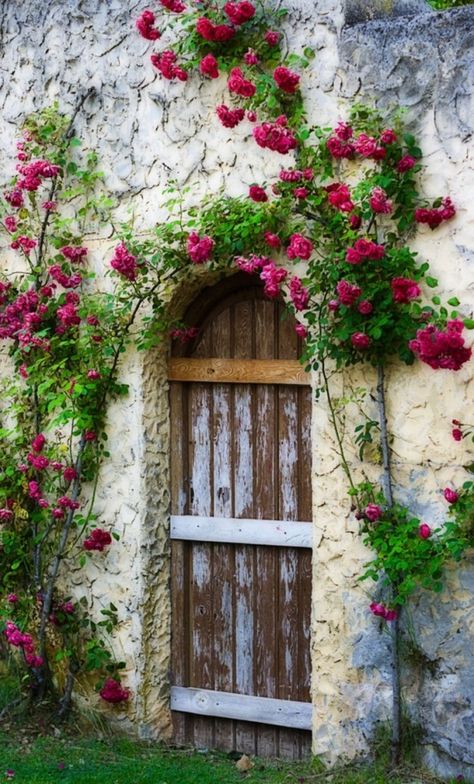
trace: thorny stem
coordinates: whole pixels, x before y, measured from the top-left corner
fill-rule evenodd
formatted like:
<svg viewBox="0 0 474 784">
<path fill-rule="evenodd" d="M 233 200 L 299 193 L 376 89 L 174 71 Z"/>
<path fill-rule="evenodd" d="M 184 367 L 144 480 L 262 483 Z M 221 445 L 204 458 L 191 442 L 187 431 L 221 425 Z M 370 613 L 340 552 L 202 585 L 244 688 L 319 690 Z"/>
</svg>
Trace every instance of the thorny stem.
<svg viewBox="0 0 474 784">
<path fill-rule="evenodd" d="M 397 616 L 391 623 L 390 633 L 391 637 L 392 681 L 392 730 L 391 753 L 391 765 L 394 769 L 399 765 L 401 754 L 401 690 L 399 646 L 400 638 L 400 609 Z M 380 436 L 383 465 L 383 490 L 388 507 L 393 507 L 393 495 L 389 440 L 387 424 L 385 393 L 385 370 L 383 365 L 380 361 L 377 367 L 377 402 L 380 426 Z M 392 602 L 397 596 L 397 585 L 392 583 Z"/>
<path fill-rule="evenodd" d="M 78 100 L 67 128 L 63 135 L 62 140 L 64 142 L 68 141 L 72 136 L 74 123 L 77 116 L 88 97 L 92 97 L 96 91 L 93 86 L 83 93 Z M 40 266 L 43 258 L 44 245 L 46 238 L 46 234 L 51 213 L 50 210 L 46 210 L 42 223 L 38 246 L 37 259 L 38 266 Z M 52 201 L 56 192 L 57 186 L 57 177 L 54 177 L 49 191 L 47 201 Z"/>
<path fill-rule="evenodd" d="M 37 696 L 43 697 L 47 688 L 49 677 L 49 669 L 46 646 L 46 635 L 47 625 L 52 608 L 54 591 L 59 572 L 61 561 L 63 560 L 71 529 L 73 525 L 75 509 L 70 508 L 63 526 L 57 549 L 49 570 L 46 590 L 43 595 L 43 599 L 38 637 L 39 643 L 39 652 L 44 664 L 36 669 L 35 673 L 38 686 Z M 120 339 L 115 349 L 108 380 L 97 406 L 97 411 L 102 412 L 108 397 L 111 383 L 115 376 L 119 360 L 127 336 L 144 301 L 151 297 L 162 281 L 158 280 L 149 290 L 138 299 L 125 325 Z M 87 442 L 83 433 L 79 443 L 74 467 L 77 474 L 72 486 L 71 499 L 73 503 L 77 501 L 81 488 L 81 476 L 83 455 Z M 66 692 L 64 706 L 67 706 Z M 71 690 L 73 685 L 73 677 L 70 686 Z M 69 684 L 68 680 L 66 688 Z"/>
<path fill-rule="evenodd" d="M 334 405 L 331 394 L 329 380 L 325 364 L 325 359 L 321 359 L 321 372 L 323 377 L 325 390 L 328 402 L 331 423 L 335 434 L 338 445 L 339 456 L 340 456 L 342 467 L 349 481 L 350 486 L 353 491 L 357 490 L 353 482 L 349 466 L 345 454 L 342 438 L 340 432 Z"/>
</svg>

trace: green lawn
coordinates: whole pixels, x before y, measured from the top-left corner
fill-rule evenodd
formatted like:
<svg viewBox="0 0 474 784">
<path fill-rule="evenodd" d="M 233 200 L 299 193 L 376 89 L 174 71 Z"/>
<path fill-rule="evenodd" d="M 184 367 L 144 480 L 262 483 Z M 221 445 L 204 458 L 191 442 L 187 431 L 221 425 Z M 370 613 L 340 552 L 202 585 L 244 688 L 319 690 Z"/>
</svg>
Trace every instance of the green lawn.
<svg viewBox="0 0 474 784">
<path fill-rule="evenodd" d="M 388 775 L 383 764 L 328 772 L 316 760 L 306 763 L 294 763 L 254 759 L 254 768 L 243 774 L 236 767 L 236 761 L 225 754 L 213 753 L 202 754 L 192 751 L 171 749 L 153 744 L 138 743 L 131 740 L 117 737 L 98 738 L 91 729 L 83 734 L 74 731 L 73 724 L 58 730 L 44 714 L 36 718 L 23 709 L 19 715 L 15 710 L 3 717 L 0 727 L 0 783 L 11 781 L 15 784 L 152 784 L 233 784 L 239 782 L 254 784 L 436 784 L 436 778 L 411 769 L 398 776 Z M 18 683 L 0 670 L 0 711 L 17 693 Z"/>
<path fill-rule="evenodd" d="M 0 782 L 8 781 L 7 770 L 15 771 L 12 780 L 15 784 L 119 784 L 231 784 L 244 781 L 248 784 L 326 784 L 421 784 L 427 782 L 434 784 L 435 778 L 408 771 L 404 776 L 388 776 L 381 766 L 348 769 L 326 774 L 317 762 L 304 764 L 262 760 L 254 760 L 254 767 L 247 773 L 238 772 L 235 762 L 224 755 L 173 750 L 117 738 L 101 740 L 41 737 L 31 739 L 24 733 L 16 732 L 13 738 L 0 731 Z"/>
</svg>

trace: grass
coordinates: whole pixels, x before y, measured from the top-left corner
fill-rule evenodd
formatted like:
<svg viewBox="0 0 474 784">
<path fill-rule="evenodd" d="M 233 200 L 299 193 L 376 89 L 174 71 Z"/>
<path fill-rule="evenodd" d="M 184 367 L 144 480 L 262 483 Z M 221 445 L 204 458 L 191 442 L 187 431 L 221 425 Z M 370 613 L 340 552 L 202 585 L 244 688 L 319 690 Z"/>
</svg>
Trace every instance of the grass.
<svg viewBox="0 0 474 784">
<path fill-rule="evenodd" d="M 141 743 L 92 730 L 82 731 L 72 723 L 58 727 L 48 718 L 46 713 L 33 716 L 22 706 L 3 716 L 0 725 L 0 783 L 11 781 L 15 784 L 243 784 L 351 784 L 440 784 L 439 780 L 414 768 L 401 769 L 398 775 L 388 774 L 383 760 L 371 765 L 326 771 L 317 760 L 300 763 L 253 759 L 253 766 L 248 772 L 241 772 L 236 766 L 235 756 L 218 753 L 201 753 L 190 750 L 180 750 L 156 744 Z M 18 681 L 0 670 L 0 710 L 18 694 Z M 9 778 L 9 771 L 13 772 L 13 777 Z"/>
<path fill-rule="evenodd" d="M 408 770 L 398 776 L 388 776 L 381 764 L 331 772 L 323 771 L 318 762 L 296 763 L 255 759 L 253 768 L 244 774 L 236 768 L 236 763 L 225 755 L 216 753 L 203 754 L 134 742 L 127 739 L 105 739 L 40 737 L 32 739 L 25 734 L 12 738 L 0 732 L 0 781 L 8 781 L 6 771 L 14 770 L 14 784 L 137 784 L 235 784 L 243 782 L 248 784 L 356 784 L 435 784 L 435 778 Z"/>
</svg>

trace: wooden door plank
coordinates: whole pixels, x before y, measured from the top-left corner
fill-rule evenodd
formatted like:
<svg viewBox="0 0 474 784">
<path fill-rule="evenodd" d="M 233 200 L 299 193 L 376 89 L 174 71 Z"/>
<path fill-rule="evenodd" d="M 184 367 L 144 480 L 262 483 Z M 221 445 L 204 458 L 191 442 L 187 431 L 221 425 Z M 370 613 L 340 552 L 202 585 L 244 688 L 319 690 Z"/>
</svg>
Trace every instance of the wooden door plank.
<svg viewBox="0 0 474 784">
<path fill-rule="evenodd" d="M 187 686 L 187 658 L 188 620 L 185 601 L 186 573 L 185 548 L 190 547 L 183 542 L 171 541 L 171 583 L 173 587 L 171 594 L 172 605 L 171 612 L 171 634 L 173 655 L 170 675 L 171 685 Z M 171 509 L 173 513 L 181 514 L 187 511 L 187 489 L 186 485 L 187 463 L 187 438 L 183 435 L 188 417 L 183 415 L 185 411 L 186 391 L 183 384 L 173 382 L 170 386 L 170 439 L 174 447 L 171 451 Z M 188 727 L 190 720 L 182 713 L 172 713 L 175 742 L 182 745 L 188 742 Z"/>
<path fill-rule="evenodd" d="M 277 638 L 278 652 L 278 696 L 283 699 L 297 699 L 299 689 L 298 676 L 300 637 L 302 630 L 298 602 L 299 575 L 298 570 L 298 552 L 293 548 L 279 549 L 279 617 Z M 278 404 L 278 458 L 279 474 L 277 482 L 278 494 L 279 517 L 288 521 L 298 520 L 298 476 L 303 467 L 300 462 L 299 448 L 300 444 L 299 431 L 298 389 L 288 386 L 277 387 Z M 297 338 L 292 320 L 280 320 L 278 334 L 278 356 L 296 357 L 297 347 Z M 287 758 L 298 758 L 300 751 L 300 739 L 296 733 L 281 729 L 279 741 L 279 753 Z"/>
<path fill-rule="evenodd" d="M 312 705 L 295 701 L 272 699 L 240 694 L 193 688 L 173 687 L 171 691 L 171 709 L 189 712 L 207 716 L 218 716 L 256 722 L 272 723 L 278 726 L 300 729 L 310 729 L 312 725 Z"/>
<path fill-rule="evenodd" d="M 214 675 L 214 689 L 220 691 L 230 690 L 233 682 L 234 661 L 233 657 L 234 635 L 233 597 L 234 585 L 234 561 L 233 548 L 225 544 L 214 544 L 213 549 L 213 581 Z M 208 520 L 231 518 L 233 513 L 232 449 L 233 389 L 229 384 L 217 384 L 212 387 L 213 401 L 212 444 L 213 454 L 213 517 Z M 212 352 L 223 358 L 231 357 L 232 333 L 231 310 L 226 308 L 212 323 Z M 214 741 L 216 749 L 229 749 L 234 747 L 234 729 L 233 722 L 228 720 L 215 720 Z"/>
<path fill-rule="evenodd" d="M 212 544 L 193 543 L 192 547 L 191 582 L 190 621 L 192 630 L 189 655 L 190 659 L 190 685 L 208 688 L 213 688 L 213 641 Z M 212 415 L 212 394 L 209 385 L 201 384 L 193 384 L 190 388 L 190 417 L 192 437 L 190 447 L 190 459 L 192 483 L 191 504 L 191 513 L 206 516 L 212 514 L 212 493 L 211 480 L 212 472 L 210 428 Z M 214 722 L 210 719 L 198 717 L 194 721 L 194 745 L 199 748 L 212 748 L 214 743 Z"/>
<path fill-rule="evenodd" d="M 256 589 L 256 578 L 254 562 L 254 547 L 236 544 L 234 551 L 235 563 L 235 586 L 234 601 L 235 623 L 234 656 L 235 656 L 234 691 L 246 694 L 254 694 L 254 597 Z M 252 456 L 257 445 L 252 442 L 252 390 L 248 385 L 244 388 L 240 385 L 235 388 L 234 431 L 236 437 L 235 516 L 253 517 L 251 510 L 253 491 Z M 257 369 L 253 358 L 255 354 L 255 333 L 254 304 L 252 300 L 236 303 L 233 307 L 233 362 L 251 361 Z M 250 723 L 237 721 L 235 725 L 235 741 L 236 749 L 248 754 L 256 754 L 256 729 Z"/>
<path fill-rule="evenodd" d="M 171 358 L 168 363 L 168 377 L 169 381 L 194 382 L 230 383 L 273 384 L 301 385 L 306 386 L 311 384 L 311 378 L 298 360 L 285 360 L 271 359 L 267 360 L 253 359 L 189 358 Z"/>
<path fill-rule="evenodd" d="M 258 575 L 259 591 L 257 597 L 255 619 L 256 630 L 255 643 L 256 694 L 270 698 L 277 697 L 276 668 L 275 656 L 276 644 L 276 624 L 278 608 L 278 588 L 276 580 L 277 551 L 275 547 L 258 547 L 256 554 L 256 570 Z M 262 386 L 254 388 L 255 407 L 254 436 L 257 447 L 255 454 L 254 469 L 255 476 L 253 513 L 257 518 L 275 519 L 278 515 L 274 485 L 276 467 L 275 420 L 275 387 Z M 256 352 L 258 357 L 268 359 L 277 356 L 278 306 L 276 302 L 258 301 L 255 305 L 256 343 Z M 263 756 L 277 756 L 279 730 L 268 725 L 257 726 L 257 753 Z"/>
<path fill-rule="evenodd" d="M 181 540 L 205 542 L 262 545 L 285 547 L 312 548 L 312 524 L 307 522 L 258 519 L 249 519 L 195 516 L 191 515 L 172 515 L 170 519 L 170 535 L 172 540 Z"/>
</svg>

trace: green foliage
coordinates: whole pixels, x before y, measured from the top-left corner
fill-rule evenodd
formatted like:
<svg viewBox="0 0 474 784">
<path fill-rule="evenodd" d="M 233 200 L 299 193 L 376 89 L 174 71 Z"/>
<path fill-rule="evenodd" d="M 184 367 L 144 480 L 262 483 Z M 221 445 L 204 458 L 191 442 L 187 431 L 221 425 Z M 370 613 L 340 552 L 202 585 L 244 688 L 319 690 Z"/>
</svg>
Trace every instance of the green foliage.
<svg viewBox="0 0 474 784">
<path fill-rule="evenodd" d="M 465 6 L 474 4 L 474 0 L 428 0 L 430 5 L 437 10 L 447 10 L 453 8 L 457 8 Z"/>
</svg>

